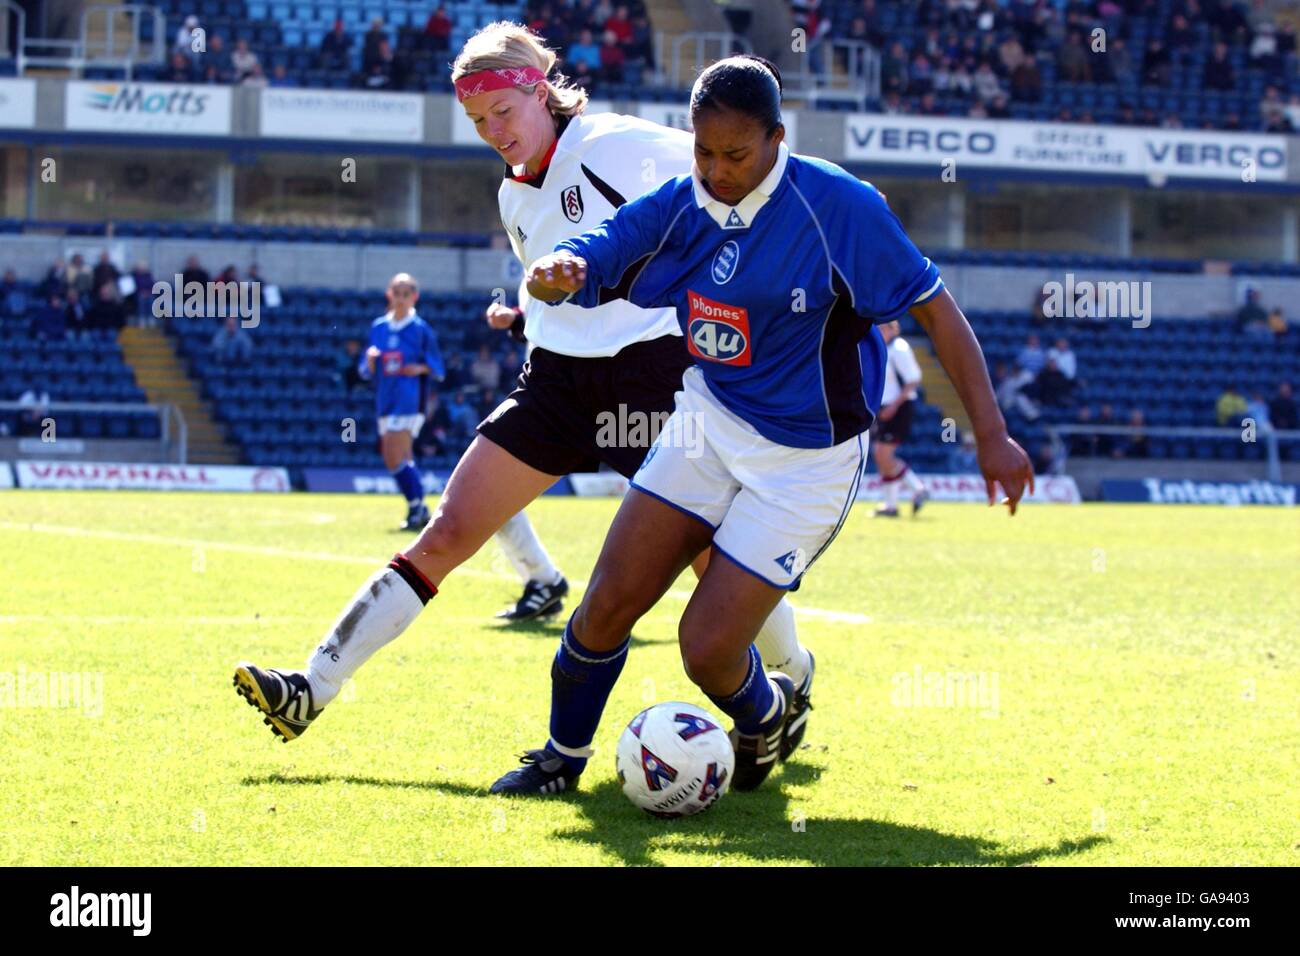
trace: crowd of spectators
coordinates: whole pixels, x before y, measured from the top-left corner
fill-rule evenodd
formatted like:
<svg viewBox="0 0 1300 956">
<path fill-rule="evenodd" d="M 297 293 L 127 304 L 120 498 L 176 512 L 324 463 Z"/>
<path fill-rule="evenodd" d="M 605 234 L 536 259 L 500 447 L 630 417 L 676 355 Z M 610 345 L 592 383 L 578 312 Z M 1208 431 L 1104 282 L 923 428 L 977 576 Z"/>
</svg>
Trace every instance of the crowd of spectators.
<svg viewBox="0 0 1300 956">
<path fill-rule="evenodd" d="M 1246 93 L 1250 73 L 1264 83 L 1256 129 L 1289 133 L 1300 120 L 1300 94 L 1289 95 L 1288 61 L 1297 51 L 1296 32 L 1288 20 L 1273 21 L 1264 10 L 1249 14 L 1241 0 L 1177 0 L 1167 5 L 1151 0 L 904 0 L 860 0 L 834 25 L 833 37 L 864 41 L 881 51 L 882 108 L 885 113 L 1007 118 L 1016 104 L 1040 104 L 1048 82 L 1103 86 L 1130 91 L 1138 87 L 1181 93 L 1174 79 L 1193 75 L 1204 92 Z M 1121 100 L 1108 123 L 1182 128 L 1182 116 L 1143 106 L 1134 98 Z M 916 31 L 908 45 L 886 26 L 901 6 L 914 7 Z M 1234 110 L 1201 118 L 1196 125 L 1206 128 L 1244 129 L 1250 120 Z M 1062 106 L 1052 119 L 1085 123 L 1101 122 L 1089 108 Z M 1159 27 L 1136 49 L 1128 23 L 1138 17 Z M 792 5 L 797 21 L 803 8 L 819 9 L 819 0 L 797 0 Z M 1234 67 L 1234 52 L 1241 52 L 1243 68 Z"/>
</svg>

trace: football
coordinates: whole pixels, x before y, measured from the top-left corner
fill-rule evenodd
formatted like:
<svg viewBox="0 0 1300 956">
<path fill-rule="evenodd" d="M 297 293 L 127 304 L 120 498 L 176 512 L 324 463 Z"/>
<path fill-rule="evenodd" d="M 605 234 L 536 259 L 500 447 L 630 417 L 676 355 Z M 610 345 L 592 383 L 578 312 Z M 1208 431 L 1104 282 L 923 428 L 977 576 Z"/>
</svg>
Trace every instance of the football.
<svg viewBox="0 0 1300 956">
<path fill-rule="evenodd" d="M 729 736 L 717 717 L 698 707 L 684 702 L 668 702 L 655 705 L 637 714 L 621 735 L 616 755 L 616 770 L 625 795 L 636 806 L 655 816 L 666 817 L 689 816 L 707 809 L 726 793 L 734 767 L 735 755 Z"/>
</svg>

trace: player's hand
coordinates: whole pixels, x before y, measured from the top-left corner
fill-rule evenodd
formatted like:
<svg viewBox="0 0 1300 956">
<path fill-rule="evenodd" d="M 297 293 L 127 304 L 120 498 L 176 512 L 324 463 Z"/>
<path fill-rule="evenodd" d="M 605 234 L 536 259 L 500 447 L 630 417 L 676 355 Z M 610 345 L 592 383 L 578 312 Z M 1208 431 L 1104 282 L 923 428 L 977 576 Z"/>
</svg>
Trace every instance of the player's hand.
<svg viewBox="0 0 1300 956">
<path fill-rule="evenodd" d="M 568 294 L 579 290 L 585 285 L 587 264 L 586 260 L 566 252 L 548 254 L 535 261 L 528 271 L 528 283 L 534 284 Z"/>
<path fill-rule="evenodd" d="M 372 345 L 367 348 L 365 354 L 365 358 L 369 369 L 373 373 L 376 362 L 381 354 L 381 350 L 376 346 Z"/>
<path fill-rule="evenodd" d="M 878 415 L 879 420 L 884 421 L 888 421 L 892 419 L 896 413 L 899 407 L 897 403 L 891 403 L 882 407 Z"/>
<path fill-rule="evenodd" d="M 514 309 L 494 301 L 486 310 L 486 318 L 488 323 L 493 329 L 502 330 L 509 329 L 515 321 L 516 313 Z"/>
<path fill-rule="evenodd" d="M 1007 505 L 1011 515 L 1015 514 L 1018 504 L 1027 490 L 1030 495 L 1034 490 L 1034 475 L 1030 459 L 1021 446 L 1003 431 L 997 438 L 978 441 L 977 452 L 980 469 L 985 481 L 990 507 L 996 503 L 997 485 L 1001 486 L 1006 495 L 1001 502 Z"/>
</svg>

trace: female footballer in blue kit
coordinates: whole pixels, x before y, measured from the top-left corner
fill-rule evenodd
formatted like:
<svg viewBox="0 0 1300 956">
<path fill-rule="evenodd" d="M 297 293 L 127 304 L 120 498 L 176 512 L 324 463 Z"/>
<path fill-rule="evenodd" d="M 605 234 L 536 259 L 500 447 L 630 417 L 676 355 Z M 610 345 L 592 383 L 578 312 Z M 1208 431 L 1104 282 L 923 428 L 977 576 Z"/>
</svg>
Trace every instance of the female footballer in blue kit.
<svg viewBox="0 0 1300 956">
<path fill-rule="evenodd" d="M 641 269 L 625 291 L 634 306 L 674 306 L 695 363 L 684 375 L 674 414 L 637 473 L 608 534 L 585 597 L 570 620 L 553 665 L 550 739 L 492 786 L 495 793 L 548 794 L 571 788 L 582 771 L 605 703 L 621 669 L 630 631 L 702 548 L 715 553 L 680 619 L 679 642 L 687 674 L 734 722 L 735 790 L 754 789 L 787 753 L 781 745 L 795 686 L 788 676 L 764 673 L 752 643 L 760 623 L 835 538 L 856 496 L 870 425 L 881 404 L 885 346 L 875 326 L 910 312 L 928 333 L 973 422 L 991 505 L 999 483 L 1012 514 L 1033 477 L 1028 457 L 1006 432 L 974 334 L 931 263 L 918 252 L 877 191 L 828 161 L 791 154 L 783 142 L 779 77 L 772 65 L 755 57 L 732 57 L 713 64 L 695 81 L 690 107 L 694 133 L 694 170 L 623 206 L 597 228 L 561 243 L 527 269 L 528 293 L 540 300 L 590 306 L 636 262 Z M 703 452 L 673 438 L 687 433 L 687 416 L 702 424 Z"/>
<path fill-rule="evenodd" d="M 423 426 L 429 376 L 441 380 L 446 373 L 435 333 L 414 309 L 419 295 L 417 282 L 408 273 L 399 273 L 391 279 L 386 291 L 390 311 L 372 322 L 368 346 L 357 366 L 362 379 L 375 381 L 378 424 L 383 459 L 409 506 L 404 530 L 420 530 L 429 519 L 421 477 L 413 459 L 412 442 Z"/>
</svg>

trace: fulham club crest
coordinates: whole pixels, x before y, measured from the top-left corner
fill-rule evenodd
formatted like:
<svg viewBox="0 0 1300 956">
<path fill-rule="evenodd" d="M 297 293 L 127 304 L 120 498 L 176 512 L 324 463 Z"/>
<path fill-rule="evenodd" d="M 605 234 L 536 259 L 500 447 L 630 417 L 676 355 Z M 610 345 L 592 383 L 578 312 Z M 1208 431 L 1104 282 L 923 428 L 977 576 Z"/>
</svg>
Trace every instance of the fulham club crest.
<svg viewBox="0 0 1300 956">
<path fill-rule="evenodd" d="M 577 223 L 582 219 L 584 208 L 579 185 L 575 184 L 564 189 L 561 196 L 561 203 L 564 214 L 569 221 Z"/>
</svg>

